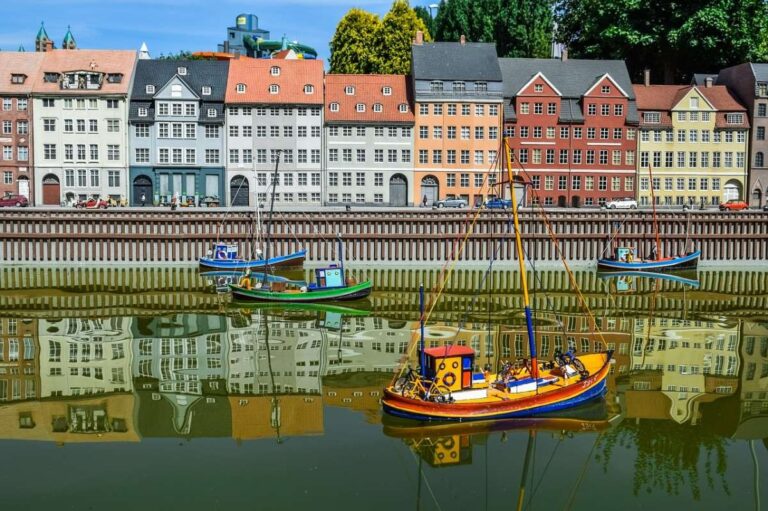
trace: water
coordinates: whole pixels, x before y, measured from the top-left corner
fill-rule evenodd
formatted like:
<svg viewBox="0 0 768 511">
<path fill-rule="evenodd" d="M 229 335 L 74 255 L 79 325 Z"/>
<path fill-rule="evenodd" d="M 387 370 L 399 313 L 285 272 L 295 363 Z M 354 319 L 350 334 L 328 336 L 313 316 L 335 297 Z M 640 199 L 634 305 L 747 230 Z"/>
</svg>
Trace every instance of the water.
<svg viewBox="0 0 768 511">
<path fill-rule="evenodd" d="M 196 268 L 46 268 L 8 267 L 0 269 L 0 453 L 7 462 L 0 479 L 4 505 L 11 509 L 138 509 L 222 509 L 240 507 L 267 509 L 496 509 L 516 507 L 522 491 L 524 509 L 666 509 L 694 504 L 697 509 L 757 509 L 767 494 L 768 422 L 768 272 L 707 270 L 670 280 L 630 277 L 605 279 L 585 270 L 574 275 L 595 321 L 585 313 L 564 272 L 546 271 L 529 276 L 536 313 L 538 349 L 545 359 L 558 347 L 574 343 L 579 352 L 613 348 L 617 358 L 606 398 L 556 418 L 426 428 L 381 416 L 380 391 L 403 361 L 417 363 L 407 350 L 417 328 L 418 283 L 432 287 L 439 282 L 439 269 L 355 269 L 357 279 L 373 278 L 377 289 L 369 302 L 345 308 L 284 310 L 234 307 L 215 291 L 216 279 L 199 277 Z M 478 365 L 527 355 L 516 272 L 465 270 L 455 273 L 434 307 L 427 329 L 427 345 L 457 342 L 476 348 Z"/>
</svg>

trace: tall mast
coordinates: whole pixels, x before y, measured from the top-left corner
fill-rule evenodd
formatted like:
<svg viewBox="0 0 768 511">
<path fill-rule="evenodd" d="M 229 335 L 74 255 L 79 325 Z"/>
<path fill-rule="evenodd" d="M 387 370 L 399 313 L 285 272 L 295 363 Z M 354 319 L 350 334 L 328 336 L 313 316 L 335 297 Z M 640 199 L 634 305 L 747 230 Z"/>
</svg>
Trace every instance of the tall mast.
<svg viewBox="0 0 768 511">
<path fill-rule="evenodd" d="M 512 204 L 513 219 L 515 231 L 515 242 L 517 251 L 523 294 L 525 314 L 531 360 L 531 375 L 536 381 L 538 378 L 538 367 L 535 341 L 533 331 L 532 316 L 528 291 L 526 271 L 519 224 L 518 209 L 514 185 L 512 169 L 512 162 L 511 151 L 505 138 L 504 145 L 507 167 L 507 174 L 510 188 Z"/>
<path fill-rule="evenodd" d="M 262 283 L 266 282 L 269 271 L 269 266 L 271 237 L 272 219 L 274 207 L 278 174 L 278 169 L 280 160 L 281 150 L 277 148 L 276 153 L 276 157 L 275 168 L 271 184 L 272 188 L 269 214 L 268 219 L 265 246 L 265 268 Z"/>
<path fill-rule="evenodd" d="M 656 210 L 656 205 L 652 172 L 652 166 L 649 161 L 649 167 L 650 187 L 652 203 L 653 219 L 653 224 L 655 236 L 656 254 L 656 258 L 659 259 L 661 258 L 660 245 L 660 240 L 657 221 Z"/>
</svg>

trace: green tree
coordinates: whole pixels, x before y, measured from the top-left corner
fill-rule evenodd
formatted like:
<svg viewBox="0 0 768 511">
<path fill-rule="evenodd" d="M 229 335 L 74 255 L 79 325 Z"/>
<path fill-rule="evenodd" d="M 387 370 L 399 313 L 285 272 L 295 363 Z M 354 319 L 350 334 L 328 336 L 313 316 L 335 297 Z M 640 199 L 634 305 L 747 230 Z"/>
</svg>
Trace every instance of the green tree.
<svg viewBox="0 0 768 511">
<path fill-rule="evenodd" d="M 177 53 L 161 54 L 158 58 L 158 60 L 202 60 L 202 57 L 194 56 L 191 51 L 185 50 L 181 50 Z"/>
<path fill-rule="evenodd" d="M 609 58 L 626 59 L 631 75 L 638 81 L 644 68 L 650 68 L 655 80 L 669 83 L 688 80 L 694 72 L 716 72 L 723 67 L 746 61 L 763 60 L 767 56 L 768 5 L 762 0 L 701 0 L 697 2 L 670 2 L 665 0 L 559 0 L 557 6 L 558 40 L 567 45 L 574 56 L 590 58 Z"/>
<path fill-rule="evenodd" d="M 419 18 L 423 21 L 429 32 L 432 36 L 434 33 L 434 21 L 428 8 L 423 6 L 415 6 L 414 11 Z"/>
<path fill-rule="evenodd" d="M 377 35 L 381 28 L 381 20 L 374 14 L 354 7 L 343 17 L 337 26 L 335 33 L 330 43 L 331 54 L 330 59 L 330 73 L 359 74 L 374 73 L 378 71 L 379 56 L 375 46 Z"/>
<path fill-rule="evenodd" d="M 461 35 L 464 35 L 471 40 L 475 40 L 470 32 L 469 13 L 469 4 L 468 0 L 441 0 L 439 6 L 438 13 L 435 20 L 435 39 L 438 41 L 458 41 Z"/>
<path fill-rule="evenodd" d="M 390 10 L 384 17 L 376 38 L 376 47 L 380 55 L 378 69 L 378 73 L 409 74 L 411 66 L 411 45 L 418 30 L 423 32 L 425 41 L 430 41 L 431 37 L 427 27 L 405 0 L 395 0 Z"/>
</svg>

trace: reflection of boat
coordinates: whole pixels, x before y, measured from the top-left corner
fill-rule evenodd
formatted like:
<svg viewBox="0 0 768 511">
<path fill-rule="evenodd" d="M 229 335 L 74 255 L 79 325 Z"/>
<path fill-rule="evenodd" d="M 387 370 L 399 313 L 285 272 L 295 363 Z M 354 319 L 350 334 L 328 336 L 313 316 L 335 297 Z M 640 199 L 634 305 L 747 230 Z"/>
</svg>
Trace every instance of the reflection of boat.
<svg viewBox="0 0 768 511">
<path fill-rule="evenodd" d="M 283 283 L 269 283 L 252 278 L 244 277 L 239 284 L 229 284 L 234 300 L 293 303 L 303 303 L 359 300 L 367 297 L 372 290 L 372 284 L 369 280 L 358 284 L 353 278 L 346 276 L 343 263 L 342 244 L 339 238 L 339 255 L 340 263 L 315 269 L 315 281 L 308 286 L 289 286 Z"/>
<path fill-rule="evenodd" d="M 209 284 L 213 285 L 217 291 L 224 292 L 229 292 L 228 284 L 238 283 L 244 274 L 242 271 L 220 270 L 216 271 L 208 271 L 200 272 L 200 276 L 205 278 Z M 302 286 L 307 284 L 304 280 L 292 279 L 286 276 L 272 274 L 252 273 L 251 275 L 255 278 L 261 280 L 265 279 L 269 282 L 283 282 L 287 284 Z"/>
<path fill-rule="evenodd" d="M 620 272 L 597 273 L 599 277 L 610 282 L 615 285 L 618 292 L 626 292 L 634 290 L 633 281 L 635 278 L 656 279 L 673 282 L 696 288 L 698 288 L 700 284 L 695 271 L 689 271 L 674 274 L 637 271 L 626 271 Z"/>
<path fill-rule="evenodd" d="M 494 375 L 489 369 L 481 373 L 475 371 L 475 351 L 471 346 L 449 345 L 424 348 L 424 307 L 421 299 L 421 343 L 419 372 L 409 371 L 406 376 L 397 375 L 393 381 L 384 391 L 382 402 L 384 411 L 394 416 L 427 421 L 465 421 L 530 417 L 571 408 L 604 395 L 613 351 L 585 354 L 577 358 L 571 353 L 557 358 L 558 362 L 540 364 L 537 358 L 532 314 L 528 292 L 524 255 L 520 233 L 510 150 L 505 143 L 506 162 L 511 193 L 515 240 L 519 265 L 529 349 L 532 358 L 523 362 L 519 372 L 514 372 L 510 364 Z"/>
<path fill-rule="evenodd" d="M 305 312 L 314 316 L 316 312 L 321 312 L 342 314 L 352 316 L 368 316 L 371 312 L 371 305 L 370 301 L 366 299 L 355 301 L 347 302 L 343 305 L 328 303 L 296 303 L 274 302 L 257 302 L 239 303 L 235 306 L 239 308 L 265 310 L 278 315 L 290 315 L 292 318 L 297 313 Z"/>
</svg>

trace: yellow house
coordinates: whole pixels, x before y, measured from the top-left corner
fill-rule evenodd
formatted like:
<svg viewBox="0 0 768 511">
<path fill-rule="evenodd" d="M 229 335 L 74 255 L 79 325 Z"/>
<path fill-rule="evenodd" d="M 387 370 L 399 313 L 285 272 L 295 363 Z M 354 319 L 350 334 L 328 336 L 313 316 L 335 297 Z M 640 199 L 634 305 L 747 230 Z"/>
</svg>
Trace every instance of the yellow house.
<svg viewBox="0 0 768 511">
<path fill-rule="evenodd" d="M 651 184 L 657 205 L 666 206 L 714 206 L 731 199 L 743 199 L 747 174 L 747 147 L 749 125 L 745 107 L 740 104 L 725 86 L 717 86 L 708 81 L 704 87 L 672 85 L 634 85 L 640 119 L 638 146 L 638 199 L 641 206 L 651 204 Z"/>
</svg>

